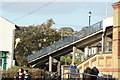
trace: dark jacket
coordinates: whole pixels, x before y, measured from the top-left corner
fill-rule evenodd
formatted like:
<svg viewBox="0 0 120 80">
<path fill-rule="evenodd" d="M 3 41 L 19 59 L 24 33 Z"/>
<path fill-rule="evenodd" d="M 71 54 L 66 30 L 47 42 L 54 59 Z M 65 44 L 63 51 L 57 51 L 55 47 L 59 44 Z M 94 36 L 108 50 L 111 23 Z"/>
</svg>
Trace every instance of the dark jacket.
<svg viewBox="0 0 120 80">
<path fill-rule="evenodd" d="M 95 66 L 94 68 L 93 66 L 92 71 L 94 75 L 98 75 L 99 71 Z"/>
<path fill-rule="evenodd" d="M 24 80 L 24 74 L 20 75 L 19 74 L 20 73 L 16 73 L 19 75 L 17 75 L 16 80 Z"/>
<path fill-rule="evenodd" d="M 99 70 L 95 67 L 93 67 L 92 70 L 92 75 L 96 75 L 91 77 L 92 79 L 93 80 L 97 80 L 97 77 L 94 76 L 98 76 Z"/>
<path fill-rule="evenodd" d="M 30 75 L 26 74 L 25 76 L 24 74 L 24 80 L 30 80 Z"/>
<path fill-rule="evenodd" d="M 93 73 L 91 72 L 91 68 L 89 67 L 88 67 L 84 70 L 83 79 L 84 80 L 92 80 L 91 77 L 91 75 L 87 75 Z"/>
</svg>

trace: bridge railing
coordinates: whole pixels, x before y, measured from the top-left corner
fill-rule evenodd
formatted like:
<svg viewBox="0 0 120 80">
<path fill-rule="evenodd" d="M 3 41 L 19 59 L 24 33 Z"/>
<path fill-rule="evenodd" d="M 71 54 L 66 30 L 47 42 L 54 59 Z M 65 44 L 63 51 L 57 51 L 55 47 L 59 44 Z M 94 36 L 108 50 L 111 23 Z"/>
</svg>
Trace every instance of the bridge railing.
<svg viewBox="0 0 120 80">
<path fill-rule="evenodd" d="M 64 46 L 76 41 L 82 38 L 92 34 L 100 30 L 102 30 L 102 21 L 99 22 L 93 25 L 84 27 L 78 32 L 72 35 L 67 37 L 62 40 L 51 45 L 45 48 L 44 48 L 41 50 L 27 57 L 29 61 L 30 60 L 31 60 L 46 54 L 58 49 Z"/>
<path fill-rule="evenodd" d="M 88 73 L 64 73 L 64 74 L 57 75 L 55 74 L 50 77 L 49 77 L 50 80 L 85 80 L 85 78 L 87 78 L 87 80 L 92 80 L 92 77 L 96 78 L 97 80 L 119 80 L 115 78 L 112 75 L 106 75 L 106 74 L 103 74 L 103 75 L 93 75 Z M 66 76 L 61 78 L 61 76 Z M 83 76 L 85 76 L 83 77 Z M 84 79 L 83 79 L 84 78 Z"/>
</svg>

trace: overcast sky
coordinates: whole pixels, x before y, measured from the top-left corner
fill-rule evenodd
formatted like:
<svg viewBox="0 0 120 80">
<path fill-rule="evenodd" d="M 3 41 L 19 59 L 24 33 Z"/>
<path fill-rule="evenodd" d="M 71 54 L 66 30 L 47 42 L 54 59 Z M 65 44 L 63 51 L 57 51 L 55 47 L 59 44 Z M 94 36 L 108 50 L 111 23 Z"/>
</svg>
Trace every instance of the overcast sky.
<svg viewBox="0 0 120 80">
<path fill-rule="evenodd" d="M 115 2 L 108 1 L 107 5 L 106 2 L 102 1 L 104 2 L 82 2 L 76 1 L 70 2 L 66 1 L 62 2 L 58 2 L 55 0 L 48 1 L 44 2 L 42 2 L 42 0 L 39 2 L 36 1 L 32 2 L 18 2 L 16 1 L 12 2 L 5 0 L 7 1 L 1 2 L 0 3 L 0 16 L 2 16 L 6 18 L 14 23 L 19 26 L 23 26 L 34 25 L 38 25 L 45 22 L 49 19 L 52 18 L 54 20 L 55 24 L 54 26 L 53 24 L 53 28 L 58 28 L 66 26 L 71 27 L 75 30 L 79 31 L 81 27 L 87 26 L 88 24 L 88 12 L 90 11 L 92 12 L 91 23 L 92 24 L 96 23 L 96 22 L 100 21 L 104 18 L 106 18 L 106 5 L 107 7 L 107 17 L 113 16 L 113 9 L 111 5 Z"/>
</svg>

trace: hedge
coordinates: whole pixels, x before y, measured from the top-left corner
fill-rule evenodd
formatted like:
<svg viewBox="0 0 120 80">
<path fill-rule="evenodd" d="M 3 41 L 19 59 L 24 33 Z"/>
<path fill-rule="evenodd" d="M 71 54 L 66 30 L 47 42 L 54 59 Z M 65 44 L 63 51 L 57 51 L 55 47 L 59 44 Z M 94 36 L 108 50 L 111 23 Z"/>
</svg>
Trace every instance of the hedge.
<svg viewBox="0 0 120 80">
<path fill-rule="evenodd" d="M 35 80 L 48 79 L 49 78 L 48 73 L 50 73 L 46 71 L 41 69 L 35 68 L 24 68 L 24 70 L 29 70 L 29 73 L 31 77 L 31 80 Z M 13 80 L 14 78 L 15 75 L 16 77 L 18 69 L 11 68 L 13 69 L 9 69 L 7 70 L 2 72 L 2 77 L 6 80 Z"/>
</svg>

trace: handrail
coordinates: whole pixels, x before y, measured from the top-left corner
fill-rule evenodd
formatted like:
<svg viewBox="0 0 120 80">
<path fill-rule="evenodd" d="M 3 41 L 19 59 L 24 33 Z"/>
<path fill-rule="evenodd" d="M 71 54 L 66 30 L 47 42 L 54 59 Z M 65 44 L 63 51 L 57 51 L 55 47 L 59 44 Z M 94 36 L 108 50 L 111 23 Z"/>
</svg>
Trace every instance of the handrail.
<svg viewBox="0 0 120 80">
<path fill-rule="evenodd" d="M 115 79 L 113 77 L 109 77 L 107 74 L 105 77 L 105 74 L 101 75 L 102 76 L 96 75 L 95 75 L 87 73 L 63 73 L 65 74 L 61 74 L 56 76 L 54 75 L 49 78 L 56 78 L 56 79 L 61 76 L 64 75 L 68 75 L 68 78 L 69 80 L 71 75 L 72 79 L 81 79 L 81 77 L 77 78 L 79 77 L 75 77 L 72 75 L 86 75 L 94 77 L 101 78 L 101 77 L 107 79 Z M 82 78 L 83 78 L 83 77 L 82 76 Z"/>
<path fill-rule="evenodd" d="M 88 58 L 78 64 L 79 65 L 86 61 L 87 60 L 99 54 L 111 54 L 113 52 L 111 51 L 109 52 L 103 52 L 101 53 L 99 52 L 95 54 L 91 55 L 88 57 L 86 57 Z"/>
<path fill-rule="evenodd" d="M 102 29 L 102 21 L 99 22 L 91 26 L 88 26 L 84 27 L 78 32 L 70 36 L 69 36 L 64 39 L 49 46 L 45 48 L 44 48 L 41 50 L 35 53 L 30 55 L 31 56 L 27 56 L 28 60 L 31 60 L 46 54 L 55 50 L 59 49 L 59 48 L 71 43 L 72 43 L 82 38 L 92 34 L 95 32 L 96 32 Z"/>
</svg>

